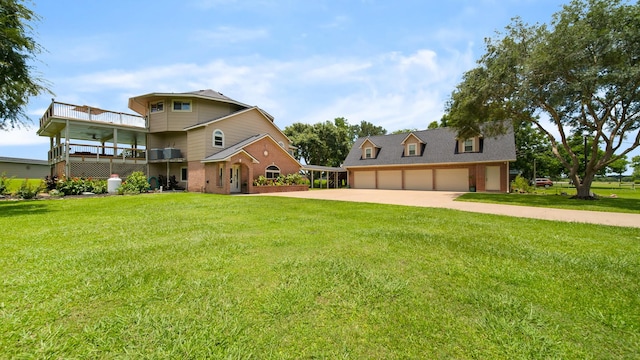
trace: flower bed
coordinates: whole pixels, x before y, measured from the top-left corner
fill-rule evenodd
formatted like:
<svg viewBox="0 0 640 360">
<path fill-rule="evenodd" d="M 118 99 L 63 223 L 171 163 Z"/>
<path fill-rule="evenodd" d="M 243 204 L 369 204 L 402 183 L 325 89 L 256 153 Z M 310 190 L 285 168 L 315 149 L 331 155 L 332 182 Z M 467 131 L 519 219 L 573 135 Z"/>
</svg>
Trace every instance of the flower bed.
<svg viewBox="0 0 640 360">
<path fill-rule="evenodd" d="M 251 193 L 257 194 L 268 193 L 282 192 L 301 191 L 309 191 L 309 186 L 305 184 L 300 185 L 269 185 L 253 186 Z"/>
</svg>

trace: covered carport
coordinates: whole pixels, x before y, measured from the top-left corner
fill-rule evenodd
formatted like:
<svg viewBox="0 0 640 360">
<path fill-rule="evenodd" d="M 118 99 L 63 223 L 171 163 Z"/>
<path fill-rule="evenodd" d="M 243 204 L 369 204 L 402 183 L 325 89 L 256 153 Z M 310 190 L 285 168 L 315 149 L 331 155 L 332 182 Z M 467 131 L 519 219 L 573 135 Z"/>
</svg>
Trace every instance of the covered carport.
<svg viewBox="0 0 640 360">
<path fill-rule="evenodd" d="M 330 179 L 333 180 L 333 188 L 340 188 L 340 180 L 344 178 L 346 185 L 346 176 L 347 170 L 343 168 L 339 167 L 334 167 L 314 165 L 303 165 L 301 170 L 310 172 L 311 188 L 314 188 L 314 180 L 317 179 L 323 180 L 323 173 L 327 181 L 326 188 L 331 188 L 331 183 Z M 319 187 L 322 188 L 322 183 L 320 180 Z M 317 174 L 317 177 L 314 176 Z"/>
</svg>

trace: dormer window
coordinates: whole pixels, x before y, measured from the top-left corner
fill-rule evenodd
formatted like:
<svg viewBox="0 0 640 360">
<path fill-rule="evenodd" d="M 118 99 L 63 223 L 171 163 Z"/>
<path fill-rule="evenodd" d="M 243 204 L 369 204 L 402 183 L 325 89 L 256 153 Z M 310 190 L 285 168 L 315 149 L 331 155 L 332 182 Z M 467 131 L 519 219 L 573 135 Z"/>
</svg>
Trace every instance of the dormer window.
<svg viewBox="0 0 640 360">
<path fill-rule="evenodd" d="M 365 154 L 364 158 L 367 159 L 371 159 L 373 156 L 373 149 L 371 147 L 367 147 L 366 149 L 365 147 Z"/>
<path fill-rule="evenodd" d="M 464 142 L 464 152 L 473 152 L 474 150 L 474 140 L 472 139 L 466 139 Z"/>
<path fill-rule="evenodd" d="M 417 155 L 417 144 L 413 143 L 407 145 L 407 155 L 409 156 L 413 156 Z"/>
</svg>

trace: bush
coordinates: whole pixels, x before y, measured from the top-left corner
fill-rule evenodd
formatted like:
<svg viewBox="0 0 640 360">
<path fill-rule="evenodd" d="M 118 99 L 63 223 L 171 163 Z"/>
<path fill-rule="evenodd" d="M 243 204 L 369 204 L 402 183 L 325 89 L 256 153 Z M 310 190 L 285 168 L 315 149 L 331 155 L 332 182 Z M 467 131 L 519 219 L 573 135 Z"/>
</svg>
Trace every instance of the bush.
<svg viewBox="0 0 640 360">
<path fill-rule="evenodd" d="M 65 195 L 80 195 L 86 192 L 90 192 L 96 194 L 102 194 L 107 192 L 107 180 L 95 180 L 90 178 L 86 179 L 75 177 L 72 178 L 59 180 L 57 183 L 56 188 L 59 192 Z"/>
<path fill-rule="evenodd" d="M 131 173 L 118 189 L 118 194 L 138 194 L 147 191 L 150 187 L 150 185 L 145 174 L 139 171 Z"/>
<path fill-rule="evenodd" d="M 28 179 L 25 179 L 20 187 L 16 192 L 15 195 L 23 199 L 32 199 L 36 197 L 45 187 L 44 183 L 42 181 L 36 185 L 29 183 Z"/>
<path fill-rule="evenodd" d="M 0 176 L 0 195 L 4 195 L 8 194 L 8 185 L 10 181 L 13 178 L 9 178 L 5 175 L 4 171 Z"/>
<path fill-rule="evenodd" d="M 512 191 L 516 192 L 525 193 L 533 192 L 534 188 L 534 186 L 530 185 L 528 180 L 523 177 L 519 175 L 512 181 L 511 185 Z"/>
<path fill-rule="evenodd" d="M 274 179 L 269 179 L 261 175 L 256 179 L 254 180 L 253 185 L 256 186 L 273 186 L 292 185 L 296 185 L 309 184 L 309 180 L 297 173 L 295 174 L 281 175 Z"/>
</svg>

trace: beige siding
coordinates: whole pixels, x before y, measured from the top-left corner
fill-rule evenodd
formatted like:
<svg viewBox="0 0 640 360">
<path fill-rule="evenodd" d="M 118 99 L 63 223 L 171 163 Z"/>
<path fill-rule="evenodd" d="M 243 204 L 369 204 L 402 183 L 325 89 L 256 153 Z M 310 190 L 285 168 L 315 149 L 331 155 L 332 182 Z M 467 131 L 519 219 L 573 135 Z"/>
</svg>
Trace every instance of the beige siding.
<svg viewBox="0 0 640 360">
<path fill-rule="evenodd" d="M 180 149 L 181 153 L 181 157 L 188 158 L 187 137 L 186 133 L 182 132 L 170 132 L 172 133 L 153 134 L 149 134 L 148 139 L 148 149 L 154 149 L 175 148 Z"/>
<path fill-rule="evenodd" d="M 466 168 L 462 169 L 435 169 L 436 179 L 436 190 L 447 191 L 469 191 L 469 170 Z"/>
<path fill-rule="evenodd" d="M 384 171 L 378 171 L 378 189 L 401 190 L 402 188 L 402 170 L 386 170 Z"/>
<path fill-rule="evenodd" d="M 206 128 L 201 127 L 193 130 L 191 130 L 187 133 L 188 147 L 189 161 L 202 160 L 212 153 L 205 153 L 205 143 L 207 142 L 206 135 Z"/>
<path fill-rule="evenodd" d="M 425 169 L 423 170 L 405 170 L 405 189 L 410 190 L 433 190 L 433 170 L 429 169 Z"/>
<path fill-rule="evenodd" d="M 376 171 L 354 171 L 353 176 L 354 188 L 361 189 L 376 189 Z"/>
<path fill-rule="evenodd" d="M 283 142 L 287 146 L 288 140 L 269 119 L 265 118 L 258 110 L 254 109 L 244 113 L 210 124 L 206 128 L 203 138 L 204 149 L 207 156 L 220 151 L 225 148 L 258 134 L 267 133 L 271 135 L 276 142 Z M 224 134 L 224 148 L 213 147 L 213 133 L 216 129 L 220 129 Z"/>
</svg>

